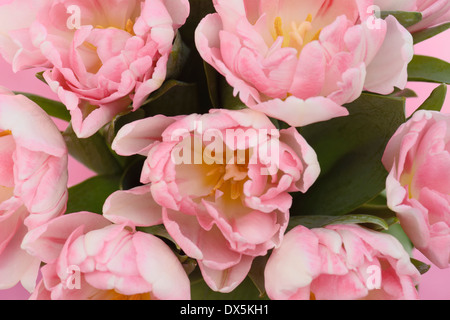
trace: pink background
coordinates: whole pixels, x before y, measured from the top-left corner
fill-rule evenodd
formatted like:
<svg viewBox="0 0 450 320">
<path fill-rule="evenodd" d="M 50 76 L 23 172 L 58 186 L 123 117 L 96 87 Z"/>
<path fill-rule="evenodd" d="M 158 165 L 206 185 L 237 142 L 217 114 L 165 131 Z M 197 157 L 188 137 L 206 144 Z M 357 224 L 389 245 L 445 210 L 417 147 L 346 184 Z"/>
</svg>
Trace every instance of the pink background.
<svg viewBox="0 0 450 320">
<path fill-rule="evenodd" d="M 0 58 L 0 86 L 4 86 L 14 91 L 20 91 L 33 93 L 55 99 L 56 97 L 54 93 L 50 91 L 48 87 L 34 76 L 38 70 L 30 70 L 21 72 L 14 74 L 11 70 L 10 66 Z M 450 268 L 441 270 L 434 266 L 432 266 L 429 272 L 423 275 L 419 290 L 420 298 L 425 300 L 434 299 L 446 300 L 450 299 Z M 440 35 L 415 46 L 416 54 L 430 55 L 437 57 L 446 61 L 450 61 L 450 30 Z M 419 98 L 412 98 L 407 100 L 407 115 L 411 114 L 428 96 L 433 89 L 438 85 L 434 84 L 415 83 L 411 83 L 407 86 L 418 93 Z M 71 158 L 69 164 L 69 186 L 75 185 L 94 174 L 88 170 Z M 27 299 L 29 295 L 20 284 L 14 288 L 7 290 L 0 291 L 0 300 L 6 300 Z M 450 92 L 449 94 L 443 111 L 450 114 Z M 419 260 L 429 263 L 429 261 L 418 252 L 414 252 L 414 257 Z M 65 127 L 65 123 L 57 120 L 57 124 L 62 130 Z"/>
</svg>

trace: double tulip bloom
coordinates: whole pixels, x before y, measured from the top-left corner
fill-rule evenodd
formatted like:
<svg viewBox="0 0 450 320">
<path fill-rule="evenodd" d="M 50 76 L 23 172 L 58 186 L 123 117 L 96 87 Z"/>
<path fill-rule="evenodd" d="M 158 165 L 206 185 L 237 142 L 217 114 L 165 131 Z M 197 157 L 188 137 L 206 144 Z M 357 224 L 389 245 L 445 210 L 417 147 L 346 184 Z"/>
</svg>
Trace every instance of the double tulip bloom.
<svg viewBox="0 0 450 320">
<path fill-rule="evenodd" d="M 73 129 L 79 137 L 89 137 L 114 118 L 117 114 L 137 110 L 142 104 L 148 95 L 160 87 L 166 78 L 167 65 L 177 29 L 184 23 L 189 13 L 189 4 L 187 0 L 165 0 L 148 1 L 128 0 L 95 2 L 91 1 L 18 0 L 0 7 L 0 17 L 2 21 L 0 36 L 0 52 L 5 59 L 11 63 L 15 71 L 33 67 L 46 67 L 43 77 L 71 113 Z"/>
<path fill-rule="evenodd" d="M 267 117 L 253 110 L 232 111 L 220 109 L 211 110 L 209 114 L 171 117 L 157 116 L 130 123 L 121 129 L 113 143 L 114 150 L 121 155 L 141 154 L 147 157 L 141 175 L 142 186 L 112 194 L 105 204 L 104 215 L 116 223 L 126 222 L 136 226 L 147 226 L 163 223 L 170 235 L 187 255 L 197 260 L 205 281 L 213 290 L 230 293 L 248 275 L 254 257 L 266 255 L 269 250 L 280 244 L 287 226 L 292 198 L 290 192 L 306 192 L 316 179 L 320 170 L 316 154 L 294 128 L 278 131 Z"/>
<path fill-rule="evenodd" d="M 165 300 L 190 299 L 190 282 L 179 260 L 163 241 L 152 235 L 137 231 L 124 224 L 114 224 L 100 215 L 88 212 L 79 212 L 56 218 L 30 232 L 25 239 L 26 249 L 45 263 L 41 270 L 43 277 L 32 294 L 31 299 L 42 300 L 85 300 L 89 299 L 98 300 Z"/>
<path fill-rule="evenodd" d="M 242 0 L 213 0 L 217 12 L 204 18 L 196 29 L 196 44 L 202 58 L 222 74 L 245 105 L 296 127 L 347 115 L 349 111 L 341 105 L 354 101 L 365 90 L 383 94 L 390 94 L 396 88 L 404 88 L 407 81 L 407 66 L 413 55 L 413 44 L 411 35 L 392 15 L 385 19 L 374 19 L 371 9 L 373 1 L 264 0 L 260 1 Z"/>
<path fill-rule="evenodd" d="M 27 290 L 33 291 L 40 264 L 40 260 L 30 254 L 21 247 L 24 236 L 31 230 L 64 213 L 68 196 L 67 185 L 67 149 L 64 141 L 59 131 L 49 116 L 37 105 L 22 95 L 15 95 L 4 88 L 0 88 L 0 262 L 0 289 L 10 288 L 20 281 Z"/>
<path fill-rule="evenodd" d="M 419 282 L 420 274 L 411 262 L 408 254 L 398 240 L 390 235 L 372 231 L 355 225 L 333 225 L 323 228 L 308 229 L 302 226 L 297 227 L 287 233 L 282 245 L 271 254 L 265 270 L 265 278 L 267 294 L 271 299 L 292 300 L 307 300 L 311 299 L 326 300 L 346 300 L 367 299 L 396 300 L 400 299 L 412 300 L 418 297 L 415 287 Z"/>
<path fill-rule="evenodd" d="M 437 112 L 419 111 L 406 123 L 400 127 L 387 146 L 383 159 L 384 165 L 390 173 L 387 179 L 386 189 L 389 208 L 396 212 L 402 226 L 416 248 L 422 252 L 428 259 L 440 268 L 448 268 L 450 261 L 450 180 L 448 176 L 450 171 L 450 146 L 450 116 Z"/>
</svg>

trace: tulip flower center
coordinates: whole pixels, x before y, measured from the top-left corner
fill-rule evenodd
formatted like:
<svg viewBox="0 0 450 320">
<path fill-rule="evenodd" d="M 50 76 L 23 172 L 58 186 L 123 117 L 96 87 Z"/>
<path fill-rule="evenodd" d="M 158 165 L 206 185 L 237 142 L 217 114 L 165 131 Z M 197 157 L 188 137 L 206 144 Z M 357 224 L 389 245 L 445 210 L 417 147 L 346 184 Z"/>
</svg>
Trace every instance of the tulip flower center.
<svg viewBox="0 0 450 320">
<path fill-rule="evenodd" d="M 313 28 L 312 23 L 313 19 L 311 14 L 308 15 L 305 21 L 298 23 L 294 21 L 291 21 L 290 24 L 284 24 L 281 17 L 276 17 L 274 21 L 274 28 L 272 34 L 274 40 L 280 37 L 283 37 L 283 42 L 282 47 L 291 47 L 296 49 L 300 53 L 303 47 L 308 43 L 315 40 L 318 40 L 321 30 L 320 30 L 315 33 L 312 32 Z"/>
<path fill-rule="evenodd" d="M 140 15 L 140 5 L 141 1 L 139 1 L 139 5 L 134 6 L 130 11 L 132 13 L 123 19 L 115 19 L 114 16 L 110 17 L 102 12 L 99 12 L 92 20 L 84 21 L 83 25 L 91 25 L 98 30 L 108 30 L 112 29 L 125 31 L 132 37 L 136 36 L 134 31 L 134 27 L 136 20 Z M 83 46 L 79 52 L 84 62 L 87 71 L 92 74 L 98 73 L 104 62 L 98 52 L 98 47 L 99 43 L 88 38 L 83 44 Z M 115 43 L 113 40 L 111 43 Z"/>
<path fill-rule="evenodd" d="M 101 25 L 96 25 L 95 28 L 100 29 L 105 29 L 112 28 L 119 29 L 123 30 L 127 32 L 133 36 L 137 35 L 134 32 L 134 26 L 135 22 L 134 22 L 130 19 L 128 19 L 124 27 L 122 28 L 117 28 L 112 26 L 108 27 L 105 27 Z"/>
<path fill-rule="evenodd" d="M 224 158 L 223 164 L 211 164 L 206 177 L 211 181 L 213 186 L 211 194 L 213 194 L 219 190 L 228 198 L 232 200 L 236 200 L 240 198 L 243 192 L 243 186 L 248 179 L 248 166 L 247 155 L 244 160 L 238 155 L 238 151 L 235 151 L 235 157 L 230 161 L 226 162 Z M 246 150 L 246 154 L 248 155 L 248 150 Z"/>
<path fill-rule="evenodd" d="M 407 187 L 408 189 L 408 195 L 410 199 L 415 198 L 416 195 L 413 188 L 414 173 L 414 169 L 412 172 L 407 173 L 403 173 L 400 178 L 400 182 L 403 187 Z"/>
<path fill-rule="evenodd" d="M 217 167 L 211 170 L 208 175 L 213 175 L 216 177 L 217 181 L 213 188 L 213 192 L 219 190 L 228 195 L 233 200 L 240 198 L 243 188 L 244 183 L 247 179 L 247 168 L 243 166 L 234 164 L 228 164 L 223 166 Z"/>
<path fill-rule="evenodd" d="M 2 186 L 0 186 L 0 203 L 1 203 L 9 199 L 14 196 L 14 188 Z"/>
</svg>

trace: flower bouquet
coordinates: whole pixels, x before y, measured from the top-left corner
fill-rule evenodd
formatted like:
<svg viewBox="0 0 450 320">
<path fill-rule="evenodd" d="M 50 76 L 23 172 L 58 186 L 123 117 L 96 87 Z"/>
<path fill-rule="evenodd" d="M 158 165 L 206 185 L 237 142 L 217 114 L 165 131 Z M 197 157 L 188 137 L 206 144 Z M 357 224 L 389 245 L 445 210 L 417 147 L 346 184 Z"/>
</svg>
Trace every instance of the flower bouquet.
<svg viewBox="0 0 450 320">
<path fill-rule="evenodd" d="M 0 6 L 0 53 L 15 72 L 38 67 L 35 82 L 43 81 L 56 94 L 57 100 L 0 87 L 0 289 L 9 289 L 20 282 L 31 294 L 30 299 L 180 300 L 223 299 L 330 299 L 417 299 L 421 276 L 431 266 L 412 258 L 413 247 L 441 269 L 450 267 L 450 115 L 441 112 L 450 78 L 450 63 L 434 57 L 414 54 L 414 45 L 450 28 L 450 0 L 421 0 L 101 0 L 9 0 Z M 404 108 L 416 92 L 406 88 L 408 81 L 436 83 L 435 90 L 409 118 Z M 95 173 L 93 177 L 68 188 L 68 158 L 73 157 Z M 55 124 L 55 119 L 67 123 L 63 133 Z"/>
</svg>

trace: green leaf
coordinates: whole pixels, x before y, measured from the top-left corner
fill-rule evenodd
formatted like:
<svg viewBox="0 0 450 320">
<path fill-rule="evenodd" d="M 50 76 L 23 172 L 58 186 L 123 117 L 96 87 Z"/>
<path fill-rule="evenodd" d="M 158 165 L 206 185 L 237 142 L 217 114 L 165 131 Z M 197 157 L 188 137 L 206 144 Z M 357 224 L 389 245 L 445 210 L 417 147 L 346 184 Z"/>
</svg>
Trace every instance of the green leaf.
<svg viewBox="0 0 450 320">
<path fill-rule="evenodd" d="M 50 116 L 69 122 L 72 119 L 69 112 L 63 103 L 53 100 L 37 95 L 29 93 L 19 92 L 15 92 L 15 94 L 19 94 L 25 96 L 37 104 Z"/>
<path fill-rule="evenodd" d="M 382 231 L 393 236 L 399 241 L 407 252 L 411 255 L 414 248 L 414 247 L 411 241 L 403 230 L 400 224 L 394 224 L 390 226 L 388 230 Z"/>
<path fill-rule="evenodd" d="M 190 11 L 189 16 L 184 25 L 179 30 L 185 44 L 187 45 L 191 52 L 188 63 L 186 63 L 182 73 L 178 79 L 181 81 L 191 83 L 196 83 L 198 92 L 199 113 L 206 113 L 212 107 L 213 103 L 210 98 L 206 76 L 205 72 L 201 72 L 204 68 L 204 61 L 201 57 L 196 47 L 195 40 L 195 32 L 200 22 L 207 14 L 215 12 L 213 2 L 208 0 L 189 0 L 190 6 Z"/>
<path fill-rule="evenodd" d="M 170 241 L 177 249 L 177 250 L 181 250 L 177 243 L 175 241 L 170 235 L 167 231 L 164 225 L 155 225 L 157 226 L 143 227 L 137 227 L 137 231 L 139 231 L 157 236 Z"/>
<path fill-rule="evenodd" d="M 221 75 L 210 65 L 208 63 L 204 62 L 204 68 L 207 82 L 208 90 L 211 101 L 214 108 L 220 108 L 222 107 L 220 101 L 220 85 L 219 87 L 220 79 Z"/>
<path fill-rule="evenodd" d="M 37 79 L 45 83 L 46 85 L 47 83 L 44 77 L 43 78 L 44 71 L 42 71 L 35 74 L 35 75 Z"/>
<path fill-rule="evenodd" d="M 413 38 L 414 44 L 417 44 L 421 42 L 431 38 L 449 29 L 450 27 L 450 21 L 449 23 L 445 23 L 431 28 L 426 29 L 413 33 Z"/>
<path fill-rule="evenodd" d="M 194 300 L 260 300 L 259 292 L 251 280 L 247 277 L 236 289 L 229 293 L 223 293 L 215 292 L 209 288 L 207 284 L 202 280 L 196 281 L 191 284 L 191 299 Z"/>
<path fill-rule="evenodd" d="M 221 77 L 220 80 L 220 98 L 221 106 L 226 109 L 235 110 L 240 110 L 246 108 L 245 104 L 240 100 L 239 96 L 234 96 L 233 92 L 234 90 L 226 81 L 225 77 Z"/>
<path fill-rule="evenodd" d="M 155 101 L 164 95 L 168 92 L 173 88 L 176 87 L 183 87 L 188 86 L 186 87 L 191 87 L 193 84 L 186 83 L 178 80 L 171 79 L 166 81 L 165 81 L 161 87 L 150 95 L 147 99 L 143 104 L 144 105 L 150 104 L 151 103 Z"/>
<path fill-rule="evenodd" d="M 144 109 L 140 108 L 135 111 L 124 114 L 116 116 L 113 120 L 103 127 L 101 131 L 104 137 L 107 144 L 111 145 L 119 130 L 125 125 L 132 122 L 143 119 L 146 115 Z"/>
<path fill-rule="evenodd" d="M 416 111 L 423 110 L 437 111 L 441 111 L 445 101 L 447 93 L 447 84 L 443 84 L 434 89 L 430 95 L 424 102 Z"/>
<path fill-rule="evenodd" d="M 384 227 L 381 229 L 387 230 L 389 226 L 390 226 L 399 222 L 398 218 L 396 216 L 395 212 L 389 209 L 387 205 L 383 204 L 366 204 L 351 212 L 350 215 L 365 215 L 374 216 L 384 220 L 388 227 Z"/>
<path fill-rule="evenodd" d="M 119 188 L 120 176 L 114 175 L 112 176 L 107 175 L 103 176 L 96 176 L 85 181 L 73 187 L 69 188 L 69 194 L 66 213 L 70 213 L 82 211 L 87 211 L 95 213 L 102 214 L 102 209 L 104 202 L 110 194 L 120 189 Z"/>
<path fill-rule="evenodd" d="M 300 132 L 316 152 L 321 168 L 321 173 L 318 179 L 305 194 L 299 192 L 293 193 L 293 204 L 291 208 L 291 215 L 341 215 L 352 212 L 378 195 L 385 187 L 385 182 L 388 174 L 381 162 L 382 155 L 389 140 L 401 124 L 405 122 L 405 115 L 404 111 L 405 99 L 363 93 L 361 97 L 351 104 L 347 105 L 350 115 L 311 125 L 301 128 Z"/>
<path fill-rule="evenodd" d="M 122 190 L 128 190 L 141 185 L 140 179 L 142 170 L 146 157 L 141 156 L 137 154 L 136 156 L 128 157 L 128 164 L 124 170 L 121 178 L 120 185 Z"/>
<path fill-rule="evenodd" d="M 190 6 L 190 11 L 188 19 L 185 23 L 179 30 L 184 40 L 189 47 L 194 51 L 196 51 L 195 42 L 195 31 L 198 25 L 203 18 L 207 15 L 215 12 L 214 6 L 212 1 L 206 0 L 189 0 Z"/>
<path fill-rule="evenodd" d="M 411 26 L 421 21 L 422 19 L 422 15 L 420 12 L 416 12 L 394 11 L 382 11 L 381 14 L 381 18 L 384 19 L 390 15 L 394 16 L 398 21 L 398 22 L 406 28 Z"/>
<path fill-rule="evenodd" d="M 220 74 L 211 66 L 204 61 L 204 65 L 205 73 L 207 78 L 208 88 L 213 107 L 216 108 L 223 108 L 233 110 L 239 110 L 247 107 L 245 105 L 238 96 L 234 96 L 234 89 L 229 84 L 224 77 Z"/>
<path fill-rule="evenodd" d="M 408 88 L 401 90 L 397 88 L 396 87 L 393 93 L 388 96 L 393 97 L 401 97 L 410 98 L 414 98 L 418 97 L 417 93 L 414 91 Z"/>
<path fill-rule="evenodd" d="M 63 136 L 70 154 L 81 163 L 85 165 L 88 168 L 100 175 L 108 175 L 119 174 L 122 170 L 121 166 L 106 142 L 105 138 L 98 132 L 89 138 L 83 139 L 77 137 L 70 124 L 63 134 Z"/>
<path fill-rule="evenodd" d="M 386 192 L 384 189 L 382 192 L 373 199 L 372 199 L 364 205 L 384 206 L 387 207 L 387 203 Z"/>
<path fill-rule="evenodd" d="M 288 226 L 288 230 L 294 228 L 299 225 L 305 226 L 310 229 L 313 228 L 320 228 L 324 227 L 328 225 L 347 224 L 359 224 L 370 225 L 374 228 L 378 230 L 388 230 L 389 226 L 387 222 L 383 219 L 379 217 L 365 214 L 347 214 L 349 215 L 335 216 L 322 216 L 318 215 L 310 216 L 291 216 Z"/>
<path fill-rule="evenodd" d="M 187 46 L 182 40 L 182 38 L 179 32 L 177 32 L 169 58 L 167 65 L 167 72 L 166 79 L 177 78 L 181 73 L 185 65 L 188 60 L 190 54 L 190 50 Z"/>
<path fill-rule="evenodd" d="M 416 268 L 420 273 L 422 275 L 429 271 L 429 270 L 431 267 L 431 265 L 429 265 L 423 262 L 413 258 L 410 258 L 411 262 Z"/>
<path fill-rule="evenodd" d="M 450 64 L 447 62 L 434 57 L 425 56 L 421 55 L 414 55 L 412 60 L 408 66 L 408 80 L 411 81 L 425 82 L 442 83 L 450 84 Z"/>
<path fill-rule="evenodd" d="M 145 116 L 148 117 L 160 114 L 168 116 L 186 115 L 189 114 L 199 112 L 200 108 L 198 98 L 198 86 L 194 83 L 188 83 L 176 80 L 168 80 L 163 84 L 161 88 L 149 96 L 149 97 L 141 108 L 141 109 L 145 111 Z"/>
</svg>

